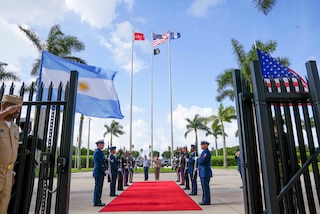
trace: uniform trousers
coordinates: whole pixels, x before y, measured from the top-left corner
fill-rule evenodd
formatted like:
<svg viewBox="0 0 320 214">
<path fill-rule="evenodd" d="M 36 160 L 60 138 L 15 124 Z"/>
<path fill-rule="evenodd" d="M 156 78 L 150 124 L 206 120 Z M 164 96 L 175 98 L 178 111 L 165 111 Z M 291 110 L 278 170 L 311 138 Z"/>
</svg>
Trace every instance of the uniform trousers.
<svg viewBox="0 0 320 214">
<path fill-rule="evenodd" d="M 116 184 L 117 174 L 112 173 L 111 177 L 110 188 L 110 196 L 115 196 L 115 192 Z"/>
<path fill-rule="evenodd" d="M 101 198 L 103 186 L 104 180 L 104 176 L 98 176 L 96 177 L 95 178 L 95 183 L 94 194 L 93 203 L 96 204 L 101 204 L 102 202 L 101 203 Z"/>
<path fill-rule="evenodd" d="M 158 167 L 153 168 L 155 169 L 155 180 L 159 180 L 160 170 L 162 168 Z"/>
<path fill-rule="evenodd" d="M 189 173 L 190 178 L 191 182 L 191 194 L 193 194 L 197 195 L 197 180 L 198 179 L 194 178 L 193 173 Z"/>
<path fill-rule="evenodd" d="M 181 180 L 181 184 L 184 185 L 185 181 L 184 176 L 184 172 L 181 166 L 179 169 Z"/>
<path fill-rule="evenodd" d="M 148 175 L 149 167 L 144 167 L 144 180 L 147 181 L 148 179 Z"/>
<path fill-rule="evenodd" d="M 12 186 L 12 170 L 2 169 L 1 168 L 0 175 L 0 213 L 3 214 L 1 213 L 5 214 L 7 211 L 10 199 L 11 192 Z"/>
<path fill-rule="evenodd" d="M 202 189 L 203 190 L 202 203 L 209 204 L 211 203 L 210 192 L 210 187 L 209 185 L 210 181 L 210 177 L 200 177 Z"/>
</svg>

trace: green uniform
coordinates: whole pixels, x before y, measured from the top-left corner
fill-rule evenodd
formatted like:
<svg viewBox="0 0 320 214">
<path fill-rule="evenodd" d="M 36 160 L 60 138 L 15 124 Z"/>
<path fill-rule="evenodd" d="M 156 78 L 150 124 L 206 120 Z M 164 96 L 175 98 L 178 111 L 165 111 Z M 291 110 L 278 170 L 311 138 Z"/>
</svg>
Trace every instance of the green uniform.
<svg viewBox="0 0 320 214">
<path fill-rule="evenodd" d="M 15 161 L 16 161 L 18 148 L 19 144 L 19 129 L 17 125 L 12 121 L 10 129 L 4 120 L 0 120 L 0 213 L 3 214 L 7 212 L 8 205 L 9 203 L 12 186 L 12 178 L 13 174 L 12 173 Z"/>
</svg>

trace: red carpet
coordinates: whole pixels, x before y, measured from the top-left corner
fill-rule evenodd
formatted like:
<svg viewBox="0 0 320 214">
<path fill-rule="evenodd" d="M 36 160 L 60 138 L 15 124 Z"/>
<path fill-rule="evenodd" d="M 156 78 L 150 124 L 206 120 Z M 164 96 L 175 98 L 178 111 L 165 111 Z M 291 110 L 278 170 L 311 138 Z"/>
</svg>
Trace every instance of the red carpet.
<svg viewBox="0 0 320 214">
<path fill-rule="evenodd" d="M 121 194 L 99 211 L 102 212 L 132 211 L 162 211 L 185 210 L 202 210 L 177 184 L 173 181 L 162 181 L 158 182 L 135 182 Z"/>
</svg>

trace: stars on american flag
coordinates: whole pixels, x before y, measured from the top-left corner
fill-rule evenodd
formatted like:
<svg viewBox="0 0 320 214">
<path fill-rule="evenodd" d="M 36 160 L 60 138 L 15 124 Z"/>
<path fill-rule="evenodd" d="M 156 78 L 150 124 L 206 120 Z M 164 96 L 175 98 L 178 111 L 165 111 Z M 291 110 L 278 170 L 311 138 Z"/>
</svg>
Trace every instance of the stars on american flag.
<svg viewBox="0 0 320 214">
<path fill-rule="evenodd" d="M 308 83 L 300 76 L 295 72 L 289 68 L 288 68 L 280 63 L 275 59 L 271 57 L 267 54 L 258 49 L 257 50 L 257 51 L 262 71 L 262 74 L 266 80 L 271 79 L 275 79 L 283 78 L 286 83 L 288 80 L 288 78 L 292 78 L 296 87 L 298 86 L 297 79 L 300 79 L 304 88 L 307 89 L 308 87 Z"/>
</svg>

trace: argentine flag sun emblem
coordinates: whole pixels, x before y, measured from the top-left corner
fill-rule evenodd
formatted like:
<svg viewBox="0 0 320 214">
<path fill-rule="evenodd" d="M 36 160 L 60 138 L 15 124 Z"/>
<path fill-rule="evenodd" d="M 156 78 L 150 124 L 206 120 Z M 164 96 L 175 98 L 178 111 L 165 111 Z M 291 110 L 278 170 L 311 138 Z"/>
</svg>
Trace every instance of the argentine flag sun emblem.
<svg viewBox="0 0 320 214">
<path fill-rule="evenodd" d="M 81 83 L 80 81 L 78 85 L 79 89 L 80 90 L 82 91 L 85 92 L 89 91 L 89 87 L 90 88 L 88 83 L 84 81 L 81 81 Z"/>
</svg>

